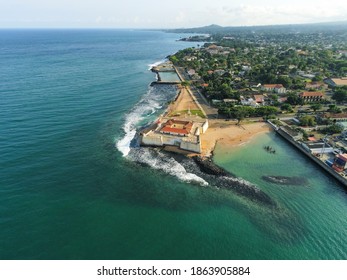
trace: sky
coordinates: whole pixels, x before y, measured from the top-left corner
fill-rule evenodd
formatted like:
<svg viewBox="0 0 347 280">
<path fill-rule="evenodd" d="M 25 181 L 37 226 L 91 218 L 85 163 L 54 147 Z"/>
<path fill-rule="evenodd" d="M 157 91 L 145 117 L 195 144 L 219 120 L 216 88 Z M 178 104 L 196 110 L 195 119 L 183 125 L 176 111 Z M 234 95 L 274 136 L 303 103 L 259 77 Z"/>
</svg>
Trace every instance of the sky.
<svg viewBox="0 0 347 280">
<path fill-rule="evenodd" d="M 347 0 L 341 0 L 221 0 L 0 0 L 0 28 L 181 28 L 196 27 L 214 24 L 225 26 L 244 26 L 326 22 L 347 20 Z"/>
</svg>

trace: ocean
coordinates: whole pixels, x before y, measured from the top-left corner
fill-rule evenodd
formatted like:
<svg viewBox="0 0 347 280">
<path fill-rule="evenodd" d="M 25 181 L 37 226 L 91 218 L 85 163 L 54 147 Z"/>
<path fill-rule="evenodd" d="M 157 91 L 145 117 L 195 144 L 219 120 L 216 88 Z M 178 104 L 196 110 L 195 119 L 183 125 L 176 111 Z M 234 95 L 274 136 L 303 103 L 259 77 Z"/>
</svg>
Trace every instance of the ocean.
<svg viewBox="0 0 347 280">
<path fill-rule="evenodd" d="M 139 147 L 133 139 L 137 131 L 157 118 L 177 92 L 173 86 L 148 86 L 157 77 L 148 70 L 151 64 L 161 61 L 168 55 L 187 47 L 197 47 L 197 43 L 176 41 L 182 35 L 153 31 L 127 30 L 0 30 L 0 225 L 0 259 L 7 259 L 347 259 L 347 193 L 342 187 L 273 133 L 261 135 L 240 148 L 226 151 L 217 146 L 215 161 L 240 179 L 255 185 L 270 196 L 279 205 L 275 208 L 266 207 L 210 182 L 169 155 Z M 263 181 L 262 175 L 287 175 L 307 178 L 305 184 L 298 186 L 283 186 Z M 275 155 L 267 153 L 261 147 L 269 143 L 277 151 Z"/>
</svg>

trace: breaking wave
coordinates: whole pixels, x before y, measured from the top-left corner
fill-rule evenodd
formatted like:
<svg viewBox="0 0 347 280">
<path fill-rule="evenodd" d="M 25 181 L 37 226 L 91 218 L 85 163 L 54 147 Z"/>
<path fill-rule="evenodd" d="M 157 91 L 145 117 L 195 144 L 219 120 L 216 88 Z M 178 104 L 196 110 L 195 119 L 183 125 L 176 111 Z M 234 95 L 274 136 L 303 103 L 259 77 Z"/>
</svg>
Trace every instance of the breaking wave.
<svg viewBox="0 0 347 280">
<path fill-rule="evenodd" d="M 165 95 L 163 94 L 154 87 L 150 87 L 146 94 L 142 98 L 138 103 L 125 117 L 125 121 L 123 127 L 124 132 L 124 136 L 116 142 L 116 146 L 119 151 L 125 156 L 129 155 L 130 150 L 131 142 L 134 138 L 136 134 L 138 128 L 145 125 L 154 120 L 155 114 L 158 110 L 162 109 L 166 99 Z"/>
<path fill-rule="evenodd" d="M 205 186 L 210 185 L 204 179 L 200 177 L 195 174 L 188 172 L 183 165 L 182 165 L 173 158 L 159 151 L 150 148 L 146 148 L 140 147 L 141 148 L 132 149 L 128 156 L 128 158 L 136 162 L 142 163 L 147 165 L 154 169 L 164 171 L 164 172 L 176 177 L 185 182 L 196 183 L 200 185 Z"/>
<path fill-rule="evenodd" d="M 158 61 L 152 64 L 147 65 L 149 66 L 148 70 L 150 70 L 154 67 L 164 63 L 168 60 L 167 59 L 163 59 L 163 60 Z"/>
<path fill-rule="evenodd" d="M 206 186 L 208 183 L 198 175 L 188 172 L 183 165 L 167 154 L 162 153 L 157 150 L 138 146 L 133 144 L 137 133 L 141 128 L 153 122 L 165 110 L 167 102 L 175 97 L 177 93 L 177 88 L 174 86 L 164 85 L 149 87 L 147 92 L 135 106 L 125 117 L 123 128 L 124 134 L 116 143 L 117 149 L 129 160 L 150 166 L 154 169 L 163 171 L 186 182 L 191 182 Z"/>
</svg>

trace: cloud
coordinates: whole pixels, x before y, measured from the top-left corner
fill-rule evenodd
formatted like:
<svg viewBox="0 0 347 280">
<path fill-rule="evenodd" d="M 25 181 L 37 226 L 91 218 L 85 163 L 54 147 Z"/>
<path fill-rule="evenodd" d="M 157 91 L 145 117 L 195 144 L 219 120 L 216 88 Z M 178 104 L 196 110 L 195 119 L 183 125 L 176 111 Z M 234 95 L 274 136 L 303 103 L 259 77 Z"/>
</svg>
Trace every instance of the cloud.
<svg viewBox="0 0 347 280">
<path fill-rule="evenodd" d="M 207 10 L 211 18 L 216 19 L 216 23 L 223 25 L 259 25 L 276 24 L 299 23 L 319 22 L 345 20 L 347 17 L 347 6 L 331 6 L 327 7 L 327 5 L 306 5 L 303 3 L 300 7 L 293 5 L 282 5 L 270 6 L 250 5 L 224 6 L 220 8 L 208 8 Z"/>
</svg>

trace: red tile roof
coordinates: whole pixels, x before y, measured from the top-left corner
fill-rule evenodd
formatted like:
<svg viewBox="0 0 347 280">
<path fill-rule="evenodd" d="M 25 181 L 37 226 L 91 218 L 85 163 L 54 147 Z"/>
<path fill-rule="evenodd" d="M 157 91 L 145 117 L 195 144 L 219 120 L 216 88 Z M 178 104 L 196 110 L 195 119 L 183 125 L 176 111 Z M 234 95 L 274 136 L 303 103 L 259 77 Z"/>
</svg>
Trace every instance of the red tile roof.
<svg viewBox="0 0 347 280">
<path fill-rule="evenodd" d="M 264 87 L 267 88 L 282 88 L 285 87 L 281 84 L 264 84 Z"/>
<path fill-rule="evenodd" d="M 190 132 L 192 128 L 193 124 L 192 122 L 176 120 L 175 120 L 172 119 L 167 121 L 160 131 L 163 133 L 173 133 L 181 135 L 188 135 Z M 177 124 L 180 127 L 176 127 Z"/>
<path fill-rule="evenodd" d="M 254 98 L 256 102 L 264 102 L 264 96 L 262 95 L 254 95 Z"/>
<path fill-rule="evenodd" d="M 304 97 L 322 97 L 325 95 L 321 92 L 303 92 L 299 94 L 301 95 L 299 96 Z"/>
</svg>

